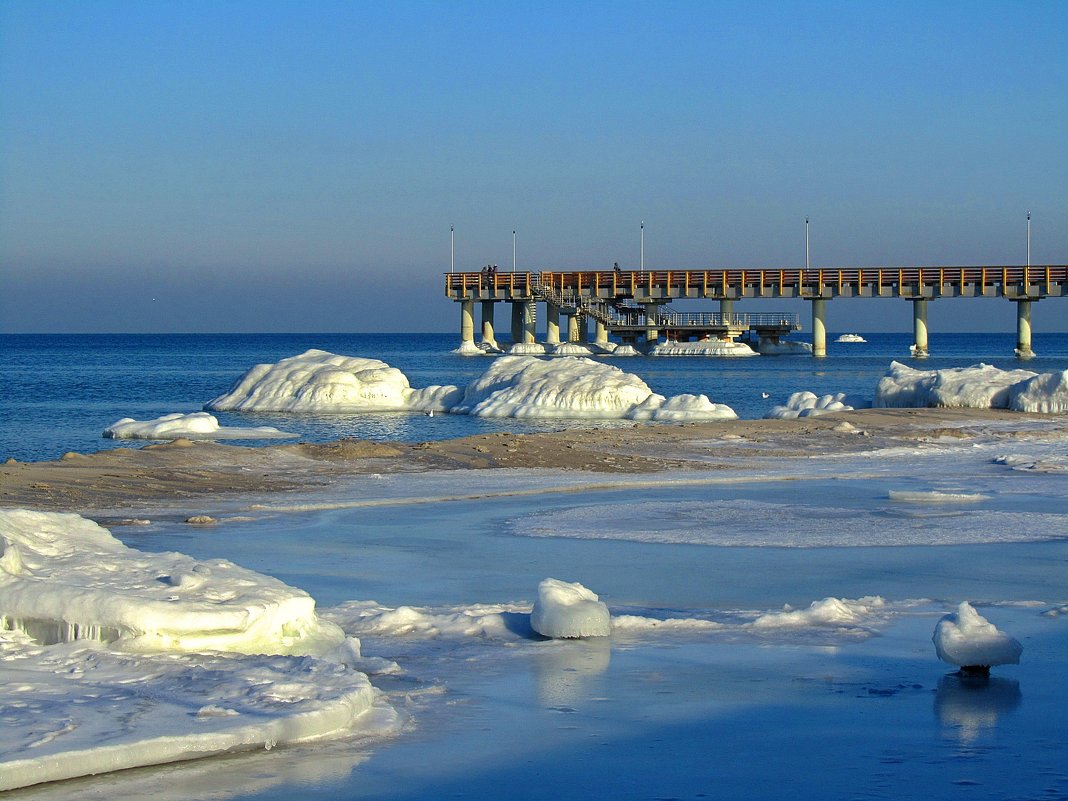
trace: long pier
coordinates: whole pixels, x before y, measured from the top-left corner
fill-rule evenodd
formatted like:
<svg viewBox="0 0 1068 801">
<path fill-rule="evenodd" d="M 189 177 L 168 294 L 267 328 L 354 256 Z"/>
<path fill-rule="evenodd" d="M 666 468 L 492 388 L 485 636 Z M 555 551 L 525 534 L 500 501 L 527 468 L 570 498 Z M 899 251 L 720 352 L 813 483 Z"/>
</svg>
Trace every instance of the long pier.
<svg viewBox="0 0 1068 801">
<path fill-rule="evenodd" d="M 732 338 L 748 330 L 759 337 L 774 340 L 800 328 L 796 315 L 761 315 L 759 322 L 733 313 L 733 301 L 755 299 L 804 299 L 812 302 L 813 356 L 826 356 L 826 301 L 841 298 L 901 298 L 913 302 L 914 357 L 928 355 L 927 302 L 942 298 L 1002 297 L 1017 304 L 1017 356 L 1031 359 L 1031 303 L 1046 298 L 1068 296 L 1068 265 L 1029 265 L 1025 266 L 785 268 L 542 271 L 538 272 L 446 272 L 445 295 L 461 305 L 461 347 L 474 346 L 474 303 L 482 303 L 484 347 L 496 347 L 493 329 L 493 305 L 498 302 L 512 303 L 512 335 L 516 343 L 533 344 L 537 302 L 546 303 L 548 344 L 560 344 L 559 320 L 562 314 L 568 319 L 568 341 L 585 341 L 588 318 L 596 321 L 596 343 L 606 344 L 611 332 L 628 342 L 640 333 L 653 345 L 663 332 L 669 339 Z M 701 314 L 685 320 L 667 305 L 682 298 L 719 301 L 719 313 Z"/>
</svg>

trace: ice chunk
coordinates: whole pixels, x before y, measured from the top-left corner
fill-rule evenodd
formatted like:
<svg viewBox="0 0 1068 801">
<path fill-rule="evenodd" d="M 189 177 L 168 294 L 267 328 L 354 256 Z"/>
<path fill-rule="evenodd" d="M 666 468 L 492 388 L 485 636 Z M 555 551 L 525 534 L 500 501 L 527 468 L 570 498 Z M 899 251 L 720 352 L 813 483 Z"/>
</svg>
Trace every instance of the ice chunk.
<svg viewBox="0 0 1068 801">
<path fill-rule="evenodd" d="M 746 357 L 760 355 L 747 344 L 731 340 L 721 340 L 717 338 L 693 342 L 668 342 L 655 345 L 649 351 L 649 356 L 704 356 L 727 357 Z"/>
<path fill-rule="evenodd" d="M 1015 384 L 1011 389 L 1009 407 L 1015 411 L 1043 413 L 1061 413 L 1068 412 L 1068 370 L 1058 372 L 1040 374 Z"/>
<path fill-rule="evenodd" d="M 956 613 L 944 616 L 937 624 L 932 637 L 938 658 L 948 663 L 966 668 L 987 669 L 991 666 L 1006 664 L 1018 664 L 1023 646 L 1015 639 L 1001 632 L 981 615 L 967 602 L 961 602 Z"/>
<path fill-rule="evenodd" d="M 597 595 L 579 583 L 570 583 L 548 577 L 539 584 L 538 596 L 531 613 L 531 624 L 533 629 L 544 636 L 554 638 L 575 638 L 608 636 L 610 632 L 610 616 L 607 606 L 598 600 Z"/>
<path fill-rule="evenodd" d="M 765 419 L 790 419 L 816 416 L 832 412 L 854 410 L 855 406 L 850 404 L 845 393 L 828 394 L 817 396 L 808 390 L 792 393 L 785 404 L 774 406 L 764 415 Z"/>
<path fill-rule="evenodd" d="M 877 384 L 874 407 L 952 407 L 975 408 L 1010 408 L 1010 402 L 1017 385 L 1035 378 L 1038 374 L 1025 370 L 1004 371 L 990 365 L 980 364 L 964 368 L 952 368 L 941 370 L 917 370 L 895 361 L 891 363 L 889 371 Z"/>
<path fill-rule="evenodd" d="M 104 430 L 103 436 L 107 438 L 124 439 L 153 439 L 160 440 L 181 438 L 194 439 L 256 439 L 291 438 L 299 435 L 281 431 L 273 427 L 222 427 L 214 416 L 206 412 L 197 412 L 188 414 L 176 413 L 165 415 L 150 421 L 138 421 L 131 418 L 122 418 Z"/>
<path fill-rule="evenodd" d="M 47 513 L 17 509 L 0 511 L 0 618 L 3 628 L 23 630 L 46 643 L 84 638 L 122 641 L 126 648 L 141 650 L 214 651 L 285 654 L 321 654 L 337 647 L 345 637 L 339 628 L 316 617 L 314 601 L 307 593 L 224 560 L 198 561 L 179 553 L 149 554 L 126 547 L 98 524 L 73 514 Z"/>
<path fill-rule="evenodd" d="M 872 613 L 885 605 L 885 601 L 879 596 L 867 596 L 856 600 L 842 599 L 830 597 L 812 603 L 807 609 L 795 610 L 788 607 L 781 612 L 769 613 L 760 616 L 752 622 L 752 627 L 759 629 L 766 629 L 790 627 L 802 628 L 816 626 L 855 626 L 863 623 Z"/>
<path fill-rule="evenodd" d="M 461 395 L 455 386 L 433 386 L 423 389 L 413 389 L 401 371 L 375 359 L 341 356 L 313 349 L 299 355 L 284 359 L 275 364 L 260 364 L 247 371 L 227 393 L 214 399 L 205 405 L 206 410 L 301 412 L 353 412 L 375 410 L 447 410 Z"/>
</svg>

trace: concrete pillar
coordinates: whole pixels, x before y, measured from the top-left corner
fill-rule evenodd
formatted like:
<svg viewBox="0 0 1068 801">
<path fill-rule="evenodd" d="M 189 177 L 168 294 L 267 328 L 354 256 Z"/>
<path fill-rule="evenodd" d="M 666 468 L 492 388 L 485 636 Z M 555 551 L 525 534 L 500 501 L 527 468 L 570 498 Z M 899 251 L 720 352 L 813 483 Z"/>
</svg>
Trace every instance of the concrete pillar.
<svg viewBox="0 0 1068 801">
<path fill-rule="evenodd" d="M 547 319 L 546 343 L 554 345 L 560 344 L 560 311 L 559 307 L 551 303 L 546 303 Z"/>
<path fill-rule="evenodd" d="M 604 322 L 598 319 L 595 319 L 595 343 L 599 345 L 606 345 L 608 342 L 608 329 Z"/>
<path fill-rule="evenodd" d="M 812 319 L 813 357 L 822 358 L 826 356 L 826 300 L 822 298 L 816 298 L 811 300 L 812 306 Z"/>
<path fill-rule="evenodd" d="M 579 342 L 579 317 L 577 313 L 567 315 L 568 342 Z"/>
<path fill-rule="evenodd" d="M 913 300 L 914 343 L 913 350 L 913 358 L 922 359 L 927 358 L 929 354 L 928 345 L 927 306 L 927 299 L 919 298 Z"/>
<path fill-rule="evenodd" d="M 494 348 L 498 347 L 495 340 L 494 325 L 494 301 L 482 301 L 482 343 L 490 346 Z"/>
<path fill-rule="evenodd" d="M 645 306 L 647 324 L 654 326 L 654 327 L 647 329 L 646 340 L 649 345 L 657 345 L 659 338 L 659 331 L 656 325 L 659 309 L 661 304 L 657 303 L 647 303 Z"/>
<path fill-rule="evenodd" d="M 1016 356 L 1022 360 L 1030 360 L 1035 355 L 1032 349 L 1031 310 L 1031 300 L 1027 299 L 1015 301 L 1017 305 L 1017 337 Z"/>
<path fill-rule="evenodd" d="M 474 300 L 463 300 L 461 303 L 461 345 L 469 344 L 474 345 Z"/>
<path fill-rule="evenodd" d="M 526 344 L 535 344 L 536 321 L 537 317 L 536 313 L 537 305 L 535 301 L 531 300 L 523 303 L 523 336 L 522 341 Z"/>
<path fill-rule="evenodd" d="M 730 325 L 731 321 L 731 317 L 734 312 L 734 303 L 733 299 L 720 299 L 720 312 L 723 323 Z"/>
<path fill-rule="evenodd" d="M 579 325 L 579 341 L 582 343 L 589 343 L 589 322 L 588 315 L 584 313 L 580 313 L 578 316 L 579 320 L 578 327 Z"/>
<path fill-rule="evenodd" d="M 523 302 L 511 301 L 511 332 L 513 344 L 522 342 L 523 334 Z"/>
</svg>

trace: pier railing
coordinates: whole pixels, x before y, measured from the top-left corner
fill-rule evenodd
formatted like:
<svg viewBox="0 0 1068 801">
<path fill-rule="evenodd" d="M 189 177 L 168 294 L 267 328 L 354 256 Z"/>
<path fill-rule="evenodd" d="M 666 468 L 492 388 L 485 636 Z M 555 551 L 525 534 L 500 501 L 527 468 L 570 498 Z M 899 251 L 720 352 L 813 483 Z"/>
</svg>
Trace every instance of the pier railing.
<svg viewBox="0 0 1068 801">
<path fill-rule="evenodd" d="M 726 299 L 772 297 L 811 298 L 855 297 L 972 297 L 993 296 L 1028 298 L 1068 295 L 1068 265 L 1042 265 L 1034 266 L 892 267 L 857 267 L 800 269 L 760 268 L 705 270 L 486 272 L 452 272 L 445 275 L 445 294 L 452 299 L 510 299 L 533 298 L 538 290 L 600 298 L 628 298 L 646 300 L 681 298 L 715 298 Z"/>
</svg>

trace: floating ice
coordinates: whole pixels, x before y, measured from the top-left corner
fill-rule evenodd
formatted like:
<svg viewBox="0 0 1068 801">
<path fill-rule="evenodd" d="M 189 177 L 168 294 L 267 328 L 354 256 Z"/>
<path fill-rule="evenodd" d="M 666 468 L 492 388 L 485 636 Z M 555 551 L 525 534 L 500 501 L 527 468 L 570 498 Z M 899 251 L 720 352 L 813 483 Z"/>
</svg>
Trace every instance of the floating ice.
<svg viewBox="0 0 1068 801">
<path fill-rule="evenodd" d="M 856 600 L 841 599 L 830 597 L 812 603 L 807 609 L 797 610 L 787 607 L 782 611 L 762 615 L 752 622 L 752 627 L 759 629 L 790 628 L 806 628 L 816 626 L 851 627 L 861 624 L 876 611 L 886 605 L 884 599 L 877 596 L 867 596 Z"/>
<path fill-rule="evenodd" d="M 313 349 L 299 355 L 284 359 L 275 364 L 260 364 L 247 371 L 227 393 L 207 403 L 204 409 L 214 410 L 297 412 L 353 412 L 375 410 L 447 410 L 460 396 L 460 390 L 453 386 L 433 386 L 423 389 L 413 389 L 401 371 L 375 359 L 341 356 Z"/>
<path fill-rule="evenodd" d="M 608 636 L 611 630 L 610 614 L 606 605 L 598 599 L 597 595 L 579 583 L 570 583 L 548 577 L 539 584 L 538 596 L 531 613 L 531 626 L 538 633 L 551 638 L 578 638 Z"/>
<path fill-rule="evenodd" d="M 890 500 L 899 502 L 912 503 L 974 503 L 989 500 L 991 496 L 980 493 L 954 493 L 938 491 L 903 491 L 891 490 L 888 494 Z"/>
<path fill-rule="evenodd" d="M 852 411 L 855 407 L 847 403 L 846 393 L 827 394 L 820 397 L 809 391 L 792 393 L 785 404 L 774 406 L 764 415 L 765 419 L 787 419 L 811 417 L 838 411 Z"/>
<path fill-rule="evenodd" d="M 131 418 L 122 418 L 104 430 L 103 436 L 107 438 L 124 439 L 151 439 L 160 440 L 180 438 L 193 439 L 258 439 L 291 438 L 299 435 L 281 431 L 272 427 L 222 427 L 214 416 L 206 412 L 197 412 L 188 414 L 177 413 L 165 415 L 150 421 L 138 421 Z"/>
<path fill-rule="evenodd" d="M 704 356 L 727 357 L 746 357 L 760 355 L 747 344 L 730 340 L 710 339 L 693 342 L 668 342 L 655 345 L 648 352 L 650 356 Z"/>
<path fill-rule="evenodd" d="M 1002 370 L 986 364 L 940 370 L 917 370 L 895 361 L 877 385 L 874 407 L 935 407 L 1002 408 L 1023 412 L 1056 413 L 1068 411 L 1068 372 L 1038 374 L 1025 370 Z"/>
<path fill-rule="evenodd" d="M 839 335 L 835 341 L 838 343 L 865 343 L 866 341 L 860 334 L 851 333 Z"/>
<path fill-rule="evenodd" d="M 967 668 L 987 668 L 998 665 L 1019 663 L 1022 647 L 1018 641 L 1001 632 L 981 615 L 967 602 L 961 602 L 956 613 L 944 616 L 937 624 L 932 637 L 939 659 L 948 663 Z"/>
<path fill-rule="evenodd" d="M 811 343 L 791 340 L 775 341 L 764 339 L 758 341 L 756 348 L 761 355 L 811 355 L 813 349 Z"/>
</svg>

